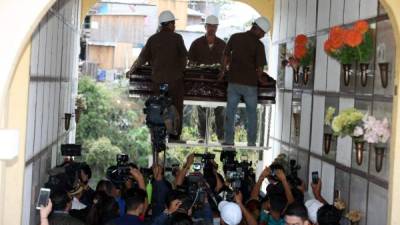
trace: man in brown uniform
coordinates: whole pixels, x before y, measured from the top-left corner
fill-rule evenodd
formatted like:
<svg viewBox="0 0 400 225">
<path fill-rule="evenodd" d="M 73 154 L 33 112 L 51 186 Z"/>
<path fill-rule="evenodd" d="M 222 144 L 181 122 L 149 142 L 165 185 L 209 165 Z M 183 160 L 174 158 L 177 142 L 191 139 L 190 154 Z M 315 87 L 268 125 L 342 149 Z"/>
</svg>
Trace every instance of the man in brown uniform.
<svg viewBox="0 0 400 225">
<path fill-rule="evenodd" d="M 159 95 L 160 84 L 167 83 L 169 89 L 168 94 L 172 99 L 173 104 L 177 109 L 180 119 L 180 123 L 177 129 L 177 135 L 170 135 L 170 141 L 179 141 L 182 128 L 183 100 L 184 92 L 183 71 L 185 68 L 187 61 L 187 53 L 182 36 L 174 32 L 175 30 L 175 18 L 171 11 L 166 10 L 160 13 L 159 20 L 160 26 L 160 31 L 150 37 L 140 54 L 139 57 L 132 67 L 131 71 L 135 70 L 137 66 L 142 65 L 149 62 L 152 67 L 152 71 L 153 91 L 155 95 Z"/>
<path fill-rule="evenodd" d="M 227 96 L 227 103 L 225 127 L 225 145 L 234 145 L 234 118 L 239 101 L 242 96 L 246 104 L 247 122 L 247 140 L 249 146 L 255 146 L 257 137 L 257 116 L 258 82 L 267 83 L 262 78 L 263 69 L 266 64 L 266 58 L 264 45 L 260 40 L 270 28 L 270 23 L 265 17 L 257 18 L 249 31 L 232 35 L 227 44 L 224 54 L 224 63 L 223 67 L 227 70 L 228 83 Z M 225 75 L 222 74 L 221 79 Z"/>
<path fill-rule="evenodd" d="M 189 63 L 193 65 L 198 65 L 203 64 L 207 65 L 216 64 L 221 64 L 222 62 L 223 51 L 224 51 L 226 45 L 224 41 L 216 36 L 216 32 L 218 27 L 219 22 L 217 16 L 211 15 L 206 18 L 205 30 L 206 28 L 206 34 L 193 42 L 189 50 Z M 218 107 L 214 109 L 216 130 L 218 141 L 222 142 L 224 133 L 223 129 L 224 113 L 224 107 Z M 198 127 L 200 136 L 204 141 L 206 129 L 206 107 L 197 106 L 198 118 Z"/>
</svg>

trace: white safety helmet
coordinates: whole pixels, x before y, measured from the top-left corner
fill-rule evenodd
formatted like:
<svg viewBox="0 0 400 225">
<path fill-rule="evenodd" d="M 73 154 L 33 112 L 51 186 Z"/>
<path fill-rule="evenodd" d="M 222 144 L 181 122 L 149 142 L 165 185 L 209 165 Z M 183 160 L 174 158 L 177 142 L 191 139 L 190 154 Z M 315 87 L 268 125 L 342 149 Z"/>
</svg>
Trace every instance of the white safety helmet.
<svg viewBox="0 0 400 225">
<path fill-rule="evenodd" d="M 168 10 L 164 10 L 166 11 L 162 11 L 159 16 L 159 24 L 163 23 L 177 20 L 172 12 Z"/>
<path fill-rule="evenodd" d="M 271 27 L 270 23 L 268 19 L 264 17 L 260 17 L 258 18 L 253 22 L 257 25 L 257 26 L 261 28 L 265 33 L 267 33 Z"/>
<path fill-rule="evenodd" d="M 217 17 L 213 15 L 210 15 L 206 17 L 205 24 L 216 25 L 220 24 L 219 23 L 218 17 Z"/>
</svg>

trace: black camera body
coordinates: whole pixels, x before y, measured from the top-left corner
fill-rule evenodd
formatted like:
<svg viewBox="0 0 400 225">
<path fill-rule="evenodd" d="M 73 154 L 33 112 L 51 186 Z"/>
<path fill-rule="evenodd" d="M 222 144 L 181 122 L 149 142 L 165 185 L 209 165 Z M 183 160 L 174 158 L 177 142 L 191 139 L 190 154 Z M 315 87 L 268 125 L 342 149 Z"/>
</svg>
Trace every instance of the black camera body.
<svg viewBox="0 0 400 225">
<path fill-rule="evenodd" d="M 144 114 L 146 114 L 146 124 L 149 128 L 151 133 L 151 138 L 153 151 L 160 152 L 166 150 L 166 139 L 168 134 L 176 135 L 177 120 L 179 120 L 179 115 L 175 108 L 172 104 L 172 99 L 168 95 L 168 84 L 161 84 L 159 88 L 161 94 L 157 96 L 152 96 L 147 99 L 145 103 L 145 107 L 143 110 Z"/>
<path fill-rule="evenodd" d="M 129 179 L 130 175 L 130 173 L 129 156 L 125 154 L 118 154 L 116 158 L 117 164 L 109 167 L 106 172 L 106 177 L 113 183 L 118 186 L 124 183 Z"/>
<path fill-rule="evenodd" d="M 297 161 L 295 160 L 290 160 L 289 164 L 290 168 L 290 172 L 288 176 L 287 177 L 288 182 L 294 187 L 300 186 L 302 183 L 301 179 L 298 176 L 298 170 L 302 169 L 301 168 L 301 166 L 297 164 Z"/>
</svg>

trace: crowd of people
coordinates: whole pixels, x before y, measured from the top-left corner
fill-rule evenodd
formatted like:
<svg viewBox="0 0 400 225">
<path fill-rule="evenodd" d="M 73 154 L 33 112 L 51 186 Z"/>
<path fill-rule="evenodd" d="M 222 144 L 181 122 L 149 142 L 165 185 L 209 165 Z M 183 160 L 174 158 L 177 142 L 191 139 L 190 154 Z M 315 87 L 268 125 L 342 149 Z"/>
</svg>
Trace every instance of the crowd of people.
<svg viewBox="0 0 400 225">
<path fill-rule="evenodd" d="M 166 181 L 164 168 L 158 165 L 153 166 L 149 181 L 146 186 L 147 179 L 133 163 L 129 164 L 129 176 L 121 183 L 117 183 L 104 179 L 98 182 L 95 191 L 89 185 L 92 170 L 85 164 L 79 168 L 77 185 L 70 190 L 62 187 L 51 191 L 50 199 L 47 205 L 40 208 L 40 219 L 41 225 L 79 225 L 83 224 L 90 225 L 139 225 L 143 224 L 156 225 L 226 224 L 231 225 L 245 224 L 250 225 L 338 225 L 341 218 L 341 213 L 333 205 L 329 205 L 321 195 L 321 181 L 311 184 L 314 197 L 305 202 L 305 185 L 303 181 L 298 182 L 291 182 L 292 178 L 286 174 L 285 165 L 280 165 L 278 161 L 265 168 L 254 183 L 246 185 L 251 185 L 249 195 L 245 196 L 241 189 L 235 189 L 230 181 L 224 179 L 227 175 L 220 174 L 216 163 L 211 159 L 213 176 L 196 180 L 196 183 L 204 182 L 204 185 L 197 185 L 198 192 L 202 187 L 207 190 L 204 198 L 199 201 L 199 193 L 191 195 L 190 187 L 193 183 L 191 169 L 194 162 L 194 155 L 190 154 L 183 168 L 175 169 L 173 182 Z M 232 190 L 232 198 L 223 197 L 223 193 L 228 189 Z M 266 189 L 262 190 L 262 185 L 266 180 L 268 184 Z"/>
</svg>

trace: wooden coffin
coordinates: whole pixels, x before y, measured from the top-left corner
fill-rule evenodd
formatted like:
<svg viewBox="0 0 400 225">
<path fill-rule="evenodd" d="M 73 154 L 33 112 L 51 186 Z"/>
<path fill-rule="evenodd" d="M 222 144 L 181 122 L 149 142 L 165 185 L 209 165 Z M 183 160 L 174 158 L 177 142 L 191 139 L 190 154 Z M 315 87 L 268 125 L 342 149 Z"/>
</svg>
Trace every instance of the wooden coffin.
<svg viewBox="0 0 400 225">
<path fill-rule="evenodd" d="M 203 67 L 203 68 L 198 67 L 196 68 L 187 68 L 184 72 L 185 100 L 204 101 L 215 101 L 222 102 L 226 101 L 227 82 L 218 80 L 219 69 Z M 151 73 L 152 71 L 150 66 L 141 66 L 131 74 L 128 74 L 130 80 L 129 93 L 130 97 L 144 97 L 152 95 L 151 80 Z M 275 104 L 276 85 L 276 81 L 264 73 L 268 80 L 268 84 L 264 86 L 259 84 L 258 89 L 258 102 L 261 104 Z"/>
</svg>

